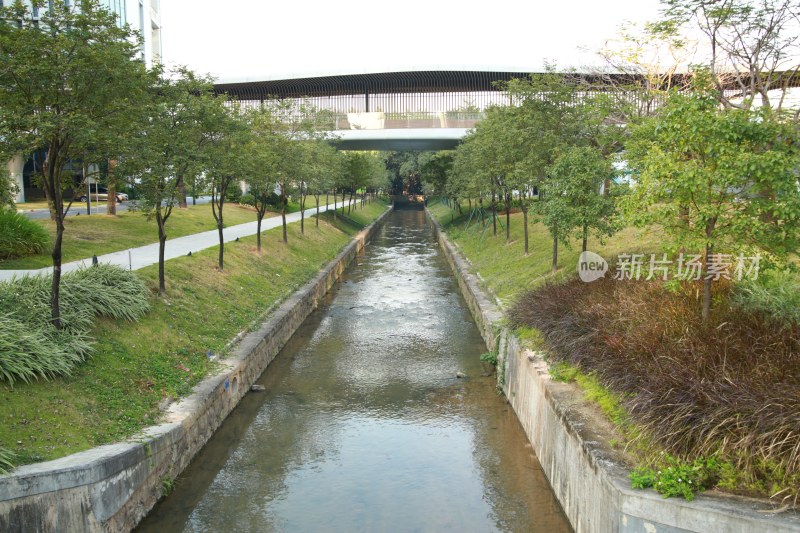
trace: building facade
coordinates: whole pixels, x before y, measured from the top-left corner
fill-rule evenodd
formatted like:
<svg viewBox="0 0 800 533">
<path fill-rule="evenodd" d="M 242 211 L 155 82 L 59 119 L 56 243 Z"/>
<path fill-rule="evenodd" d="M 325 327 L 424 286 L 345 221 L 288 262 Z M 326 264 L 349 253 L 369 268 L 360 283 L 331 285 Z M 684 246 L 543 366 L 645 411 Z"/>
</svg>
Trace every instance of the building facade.
<svg viewBox="0 0 800 533">
<path fill-rule="evenodd" d="M 142 36 L 143 44 L 141 52 L 141 58 L 149 67 L 161 61 L 162 52 L 161 45 L 161 29 L 160 0 L 101 0 L 100 4 L 108 10 L 117 15 L 117 22 L 120 27 L 128 25 Z M 40 165 L 44 155 L 44 150 L 33 154 L 19 154 L 13 157 L 7 164 L 10 179 L 17 185 L 16 203 L 25 202 L 27 197 L 38 197 L 42 195 L 36 184 L 35 176 L 40 169 Z M 67 6 L 72 6 L 76 4 L 76 0 L 64 0 Z M 9 4 L 8 0 L 0 0 L 0 7 Z M 42 8 L 33 10 L 33 16 L 37 17 Z"/>
</svg>

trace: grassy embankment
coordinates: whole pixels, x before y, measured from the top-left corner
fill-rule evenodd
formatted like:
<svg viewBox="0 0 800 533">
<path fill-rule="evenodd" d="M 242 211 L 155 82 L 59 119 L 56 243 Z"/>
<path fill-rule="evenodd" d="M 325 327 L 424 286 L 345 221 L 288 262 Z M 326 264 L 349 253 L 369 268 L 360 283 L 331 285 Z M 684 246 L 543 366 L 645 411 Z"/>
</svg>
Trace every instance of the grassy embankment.
<svg viewBox="0 0 800 533">
<path fill-rule="evenodd" d="M 313 217 L 307 220 L 305 235 L 301 235 L 299 223 L 289 224 L 289 245 L 281 243 L 281 227 L 264 232 L 262 255 L 257 254 L 254 236 L 226 244 L 225 269 L 221 274 L 216 270 L 217 250 L 213 248 L 167 262 L 167 298 L 157 298 L 157 266 L 151 266 L 137 272 L 151 289 L 151 311 L 135 324 L 104 319 L 98 320 L 92 333 L 97 340 L 96 353 L 69 377 L 17 385 L 0 384 L 0 447 L 14 452 L 16 465 L 56 458 L 95 446 L 124 439 L 158 420 L 160 403 L 166 398 L 176 398 L 186 395 L 213 367 L 207 354 L 220 354 L 230 339 L 262 317 L 265 311 L 310 279 L 324 264 L 334 258 L 355 233 L 385 211 L 386 203 L 375 202 L 343 219 L 340 213 L 335 224 L 330 214 L 322 213 L 319 229 L 313 225 Z M 111 221 L 126 226 L 129 221 L 121 217 Z"/>
<path fill-rule="evenodd" d="M 598 282 L 586 285 L 575 279 L 580 243 L 574 243 L 573 250 L 560 249 L 559 273 L 550 275 L 551 241 L 544 226 L 532 224 L 529 257 L 523 255 L 521 214 L 512 215 L 512 242 L 506 245 L 504 231 L 493 238 L 491 227 L 481 241 L 480 231 L 464 230 L 465 220 L 440 203 L 429 208 L 481 276 L 485 286 L 499 296 L 512 323 L 536 324 L 536 328 L 518 327 L 517 334 L 532 348 L 546 352 L 554 379 L 578 383 L 588 400 L 598 405 L 617 430 L 619 440 L 609 443 L 627 452 L 632 463 L 641 467 L 631 477 L 635 485 L 653 486 L 665 495 L 680 495 L 691 499 L 698 485 L 747 495 L 770 496 L 791 506 L 797 504 L 800 454 L 796 430 L 799 410 L 798 327 L 780 323 L 735 301 L 732 284 L 719 285 L 710 322 L 700 321 L 697 285 L 659 282 Z M 626 228 L 603 245 L 590 241 L 589 248 L 612 262 L 620 252 L 661 252 L 660 235 Z"/>
<path fill-rule="evenodd" d="M 536 223 L 529 226 L 529 255 L 524 257 L 524 232 L 521 213 L 511 214 L 511 239 L 507 245 L 505 238 L 505 230 L 500 223 L 505 224 L 505 215 L 498 217 L 497 236 L 493 236 L 492 226 L 488 228 L 481 239 L 481 232 L 474 223 L 466 230 L 467 217 L 463 217 L 443 204 L 438 202 L 429 206 L 429 211 L 443 225 L 451 239 L 458 245 L 480 275 L 489 289 L 506 305 L 511 304 L 524 292 L 540 285 L 548 280 L 556 280 L 575 275 L 582 242 L 576 239 L 571 244 L 571 249 L 559 245 L 558 271 L 551 275 L 552 249 L 552 240 L 544 225 Z M 657 251 L 661 237 L 659 232 L 627 228 L 602 243 L 590 238 L 587 249 L 601 255 L 610 263 L 621 253 L 628 253 Z"/>
<path fill-rule="evenodd" d="M 88 216 L 83 215 L 66 218 L 63 242 L 63 262 L 68 262 L 158 242 L 157 226 L 154 220 L 148 220 L 141 212 L 123 211 L 115 216 L 100 214 Z M 168 239 L 216 229 L 216 223 L 213 217 L 210 203 L 181 209 L 175 209 L 167 224 Z M 0 260 L 0 269 L 34 269 L 52 266 L 49 248 L 44 253 L 11 260 Z M 249 222 L 256 220 L 256 212 L 251 208 L 234 204 L 226 204 L 223 210 L 223 220 L 226 227 Z M 51 242 L 55 235 L 55 223 L 48 219 L 34 221 L 43 226 L 51 236 Z M 297 205 L 290 205 L 290 212 L 298 209 Z M 276 213 L 267 213 L 265 218 L 278 215 Z"/>
</svg>

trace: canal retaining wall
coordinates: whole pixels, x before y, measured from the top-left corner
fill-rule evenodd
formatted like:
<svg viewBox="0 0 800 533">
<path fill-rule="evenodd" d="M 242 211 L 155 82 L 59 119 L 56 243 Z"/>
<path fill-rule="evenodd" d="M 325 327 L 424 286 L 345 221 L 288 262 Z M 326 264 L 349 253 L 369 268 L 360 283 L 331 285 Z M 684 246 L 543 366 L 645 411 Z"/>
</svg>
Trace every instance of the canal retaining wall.
<svg viewBox="0 0 800 533">
<path fill-rule="evenodd" d="M 365 246 L 390 210 L 386 210 L 376 221 L 356 235 L 349 245 L 314 278 L 284 301 L 266 320 L 258 330 L 246 335 L 221 363 L 221 370 L 198 384 L 190 395 L 167 409 L 163 423 L 146 429 L 139 437 L 125 442 L 95 448 L 52 461 L 19 467 L 11 474 L 0 478 L 0 532 L 121 532 L 133 529 L 198 452 L 263 372 L 300 325 L 315 308 L 352 260 Z"/>
<path fill-rule="evenodd" d="M 620 457 L 607 443 L 608 430 L 575 386 L 550 380 L 548 363 L 541 356 L 522 347 L 518 339 L 503 324 L 501 307 L 471 270 L 468 262 L 428 212 L 428 219 L 435 228 L 438 241 L 454 273 L 461 291 L 489 349 L 498 351 L 498 381 L 520 421 L 548 479 L 576 533 L 592 532 L 647 533 L 720 532 L 731 533 L 764 532 L 779 533 L 800 532 L 800 517 L 795 513 L 774 514 L 761 501 L 713 494 L 701 494 L 692 502 L 674 498 L 665 499 L 653 491 L 632 489 Z"/>
</svg>

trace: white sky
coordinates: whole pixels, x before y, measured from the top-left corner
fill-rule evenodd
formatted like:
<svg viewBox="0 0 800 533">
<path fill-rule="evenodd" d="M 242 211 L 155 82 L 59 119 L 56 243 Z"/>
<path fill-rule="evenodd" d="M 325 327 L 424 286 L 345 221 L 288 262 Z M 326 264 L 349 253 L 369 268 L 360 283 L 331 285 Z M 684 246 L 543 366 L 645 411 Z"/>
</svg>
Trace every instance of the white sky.
<svg viewBox="0 0 800 533">
<path fill-rule="evenodd" d="M 390 3 L 385 0 L 283 0 L 161 0 L 163 58 L 167 65 L 185 65 L 200 73 L 209 73 L 223 80 L 279 78 L 318 74 L 340 74 L 405 70 L 459 69 L 540 71 L 544 61 L 555 61 L 559 67 L 578 67 L 597 61 L 595 53 L 607 39 L 614 38 L 623 22 L 652 20 L 658 16 L 658 0 L 488 0 L 478 1 L 406 0 Z"/>
</svg>

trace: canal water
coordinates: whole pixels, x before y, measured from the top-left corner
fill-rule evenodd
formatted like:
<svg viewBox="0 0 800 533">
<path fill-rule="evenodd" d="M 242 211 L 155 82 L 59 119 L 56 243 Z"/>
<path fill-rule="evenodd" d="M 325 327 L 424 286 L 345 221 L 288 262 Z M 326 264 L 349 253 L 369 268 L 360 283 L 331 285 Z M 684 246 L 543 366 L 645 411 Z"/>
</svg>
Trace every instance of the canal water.
<svg viewBox="0 0 800 533">
<path fill-rule="evenodd" d="M 137 530 L 141 532 L 338 531 L 570 532 L 570 527 L 511 409 L 496 391 L 495 378 L 478 358 L 486 349 L 421 210 L 398 210 L 389 215 L 363 254 L 357 258 L 323 303 L 302 325 L 259 381 L 267 391 L 248 394 L 176 482 L 170 495 L 159 503 Z"/>
</svg>

